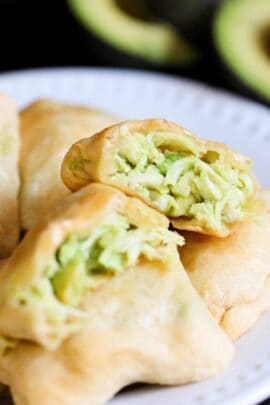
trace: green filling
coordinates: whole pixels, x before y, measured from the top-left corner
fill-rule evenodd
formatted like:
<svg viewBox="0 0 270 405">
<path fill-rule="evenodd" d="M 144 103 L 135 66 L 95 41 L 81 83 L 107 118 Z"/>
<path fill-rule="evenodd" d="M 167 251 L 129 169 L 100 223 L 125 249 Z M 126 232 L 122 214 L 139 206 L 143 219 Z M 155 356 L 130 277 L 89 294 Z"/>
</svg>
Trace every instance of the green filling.
<svg viewBox="0 0 270 405">
<path fill-rule="evenodd" d="M 235 168 L 226 166 L 220 159 L 219 154 L 214 151 L 208 151 L 202 158 L 197 148 L 189 139 L 182 139 L 177 143 L 175 139 L 171 142 L 172 134 L 168 133 L 150 135 L 146 136 L 137 133 L 126 136 L 124 145 L 115 156 L 117 167 L 117 173 L 113 175 L 113 180 L 132 190 L 158 208 L 163 213 L 172 218 L 183 217 L 195 221 L 205 229 L 212 230 L 223 230 L 228 224 L 245 218 L 247 214 L 246 210 L 248 200 L 253 192 L 253 184 L 250 176 Z M 179 148 L 184 152 L 178 152 L 174 150 Z"/>
<path fill-rule="evenodd" d="M 168 261 L 172 246 L 176 244 L 183 245 L 183 240 L 181 236 L 164 228 L 157 228 L 153 230 L 144 229 L 131 225 L 126 217 L 118 214 L 113 214 L 93 230 L 84 235 L 71 235 L 61 244 L 44 270 L 41 278 L 33 285 L 22 291 L 18 299 L 18 304 L 22 306 L 33 305 L 42 303 L 51 325 L 65 322 L 69 315 L 82 316 L 83 312 L 77 309 L 80 305 L 87 291 L 97 288 L 101 283 L 122 272 L 130 266 L 136 265 L 141 257 L 151 260 Z"/>
</svg>

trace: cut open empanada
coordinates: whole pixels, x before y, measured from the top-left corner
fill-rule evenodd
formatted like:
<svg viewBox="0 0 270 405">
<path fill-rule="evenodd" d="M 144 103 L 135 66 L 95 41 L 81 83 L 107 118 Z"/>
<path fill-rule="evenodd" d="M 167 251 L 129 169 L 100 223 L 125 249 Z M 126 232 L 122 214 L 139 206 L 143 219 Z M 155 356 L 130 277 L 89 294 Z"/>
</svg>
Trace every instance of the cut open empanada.
<svg viewBox="0 0 270 405">
<path fill-rule="evenodd" d="M 250 204 L 256 189 L 256 182 L 252 173 L 250 160 L 234 152 L 226 146 L 220 143 L 201 140 L 179 126 L 163 120 L 145 120 L 143 121 L 129 121 L 113 126 L 102 131 L 91 138 L 82 140 L 73 145 L 66 155 L 62 165 L 62 177 L 65 184 L 74 191 L 93 181 L 114 186 L 131 195 L 138 197 L 170 218 L 175 228 L 190 230 L 223 237 L 232 232 L 235 224 L 249 217 L 251 209 Z"/>
<path fill-rule="evenodd" d="M 265 309 L 270 308 L 270 192 L 266 190 L 260 193 L 260 197 L 264 199 L 264 206 L 260 217 L 242 223 L 233 234 L 224 239 L 191 233 L 185 233 L 186 244 L 180 251 L 182 261 L 194 286 L 206 303 L 212 314 L 232 339 L 237 339 L 251 327 Z"/>
<path fill-rule="evenodd" d="M 79 106 L 61 104 L 51 100 L 38 100 L 21 112 L 21 139 L 22 143 L 20 164 L 21 168 L 22 184 L 20 194 L 21 220 L 23 228 L 27 230 L 40 220 L 64 198 L 69 192 L 61 180 L 60 172 L 61 162 L 68 148 L 75 142 L 87 136 L 90 136 L 104 128 L 118 121 L 107 113 Z"/>
<path fill-rule="evenodd" d="M 234 350 L 231 342 L 213 318 L 190 282 L 179 259 L 177 244 L 183 244 L 182 238 L 168 229 L 168 220 L 162 215 L 135 198 L 127 197 L 123 193 L 108 186 L 92 184 L 65 199 L 62 205 L 51 215 L 49 223 L 40 224 L 30 231 L 4 269 L 0 282 L 0 331 L 7 346 L 2 348 L 2 357 L 0 363 L 0 381 L 10 386 L 17 405 L 74 405 L 102 404 L 124 386 L 137 381 L 164 384 L 176 384 L 199 380 L 210 376 L 229 365 Z"/>
</svg>

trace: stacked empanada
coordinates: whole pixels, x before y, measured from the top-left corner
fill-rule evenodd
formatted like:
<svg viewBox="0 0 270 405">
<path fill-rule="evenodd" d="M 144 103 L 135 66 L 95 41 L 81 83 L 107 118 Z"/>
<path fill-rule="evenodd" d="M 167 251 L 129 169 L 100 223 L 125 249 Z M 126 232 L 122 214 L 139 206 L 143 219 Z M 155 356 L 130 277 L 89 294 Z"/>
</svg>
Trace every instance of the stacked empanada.
<svg viewBox="0 0 270 405">
<path fill-rule="evenodd" d="M 128 121 L 111 126 L 117 120 L 109 115 L 80 107 L 62 105 L 50 100 L 40 100 L 21 113 L 21 175 L 20 208 L 22 228 L 28 231 L 0 272 L 0 382 L 9 386 L 16 405 L 102 405 L 123 387 L 134 382 L 166 384 L 182 384 L 207 378 L 228 367 L 234 354 L 231 339 L 236 339 L 248 329 L 269 305 L 270 283 L 270 191 L 260 191 L 249 159 L 233 151 L 223 144 L 201 140 L 181 127 L 163 120 Z"/>
<path fill-rule="evenodd" d="M 19 180 L 19 150 L 20 144 L 18 124 L 19 125 L 17 109 L 12 99 L 8 96 L 4 94 L 0 94 L 0 162 L 1 166 L 0 179 L 0 198 L 1 202 L 0 213 L 0 259 L 7 257 L 11 254 L 18 241 L 20 230 L 18 204 Z"/>
<path fill-rule="evenodd" d="M 261 215 L 256 218 L 250 219 L 240 224 L 233 234 L 225 238 L 216 238 L 193 233 L 185 234 L 186 245 L 181 249 L 181 258 L 193 284 L 206 303 L 215 318 L 232 339 L 237 339 L 251 327 L 263 311 L 270 307 L 270 204 L 269 191 L 266 190 L 260 193 L 261 203 Z"/>
<path fill-rule="evenodd" d="M 93 181 L 111 185 L 139 198 L 168 217 L 175 228 L 181 231 L 193 231 L 184 233 L 186 241 L 185 245 L 181 250 L 181 258 L 193 284 L 208 306 L 211 312 L 230 337 L 235 339 L 241 336 L 257 319 L 262 311 L 269 307 L 270 235 L 269 192 L 258 193 L 259 186 L 254 176 L 250 159 L 234 152 L 223 144 L 201 140 L 182 127 L 163 120 L 144 120 L 142 121 L 128 121 L 105 129 L 93 137 L 80 141 L 72 146 L 65 157 L 62 166 L 62 178 L 66 185 L 74 191 Z"/>
<path fill-rule="evenodd" d="M 11 388 L 16 404 L 43 405 L 102 404 L 124 386 L 139 381 L 163 384 L 176 384 L 194 381 L 211 376 L 229 365 L 233 351 L 232 344 L 216 323 L 192 286 L 181 264 L 177 251 L 177 244 L 182 244 L 182 238 L 168 229 L 168 222 L 165 217 L 142 203 L 108 186 L 92 184 L 66 199 L 48 219 L 30 230 L 3 271 L 0 283 L 0 332 L 7 345 L 0 366 L 0 379 Z M 10 349 L 10 335 L 14 346 Z"/>
<path fill-rule="evenodd" d="M 75 142 L 85 137 L 89 137 L 104 128 L 118 121 L 117 119 L 106 113 L 80 106 L 61 104 L 54 101 L 45 99 L 37 101 L 22 111 L 21 116 L 21 152 L 20 165 L 22 182 L 20 193 L 20 203 L 22 226 L 24 230 L 30 229 L 33 225 L 37 223 L 66 196 L 70 193 L 61 180 L 60 173 L 60 169 L 62 160 L 69 147 Z"/>
<path fill-rule="evenodd" d="M 64 160 L 62 167 L 62 176 L 65 183 L 72 191 L 77 190 L 92 181 L 96 181 L 116 187 L 131 195 L 141 198 L 144 202 L 168 216 L 175 228 L 181 230 L 185 229 L 223 237 L 231 233 L 238 222 L 246 219 L 249 215 L 251 202 L 257 187 L 256 181 L 253 175 L 250 160 L 234 152 L 223 144 L 199 139 L 181 127 L 164 120 L 144 120 L 142 121 L 128 121 L 105 129 L 93 137 L 80 141 L 71 147 Z"/>
</svg>

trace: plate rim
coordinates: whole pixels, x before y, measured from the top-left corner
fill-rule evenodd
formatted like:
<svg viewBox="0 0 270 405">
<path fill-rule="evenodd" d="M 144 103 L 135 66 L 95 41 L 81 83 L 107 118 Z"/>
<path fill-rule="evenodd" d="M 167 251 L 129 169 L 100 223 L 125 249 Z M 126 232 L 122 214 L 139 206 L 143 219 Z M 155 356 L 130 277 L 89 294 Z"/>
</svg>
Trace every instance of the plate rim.
<svg viewBox="0 0 270 405">
<path fill-rule="evenodd" d="M 26 78 L 30 76 L 48 75 L 77 74 L 106 74 L 123 75 L 127 76 L 129 75 L 141 77 L 152 77 L 162 81 L 164 80 L 172 82 L 174 81 L 190 87 L 193 89 L 212 92 L 215 96 L 225 98 L 232 101 L 247 105 L 245 107 L 257 108 L 267 113 L 270 113 L 270 107 L 259 102 L 248 98 L 243 95 L 236 94 L 232 91 L 217 87 L 199 80 L 188 78 L 172 73 L 149 70 L 131 68 L 92 66 L 71 66 L 42 67 L 30 68 L 6 71 L 0 73 L 0 86 L 2 80 L 7 80 L 17 78 Z"/>
<path fill-rule="evenodd" d="M 72 66 L 64 67 L 61 66 L 57 67 L 47 67 L 23 69 L 8 71 L 0 73 L 0 92 L 1 90 L 1 83 L 6 80 L 20 79 L 29 79 L 34 76 L 55 76 L 53 77 L 69 74 L 74 75 L 74 80 L 76 80 L 76 75 L 89 75 L 93 74 L 112 75 L 116 77 L 125 75 L 125 77 L 130 76 L 134 77 L 147 78 L 151 77 L 157 80 L 168 81 L 171 83 L 181 84 L 187 86 L 193 90 L 212 93 L 213 97 L 225 98 L 227 102 L 232 102 L 236 104 L 240 104 L 245 108 L 251 108 L 258 111 L 258 113 L 263 113 L 269 116 L 270 108 L 267 106 L 253 100 L 250 100 L 243 96 L 232 93 L 228 90 L 220 89 L 214 86 L 209 85 L 196 80 L 185 78 L 174 74 L 164 73 L 149 70 L 125 68 Z M 252 405 L 256 402 L 266 399 L 270 394 L 270 374 L 269 373 L 250 385 L 247 392 L 243 391 L 233 395 L 223 403 L 227 405 Z"/>
</svg>

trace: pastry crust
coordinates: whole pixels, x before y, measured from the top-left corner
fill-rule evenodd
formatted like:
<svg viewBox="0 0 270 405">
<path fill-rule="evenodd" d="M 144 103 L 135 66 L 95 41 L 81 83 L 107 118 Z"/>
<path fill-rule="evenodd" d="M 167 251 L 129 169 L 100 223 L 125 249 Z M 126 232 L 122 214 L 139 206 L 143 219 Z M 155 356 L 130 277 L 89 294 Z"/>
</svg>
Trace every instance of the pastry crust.
<svg viewBox="0 0 270 405">
<path fill-rule="evenodd" d="M 171 254 L 166 257 L 166 262 L 157 260 L 152 261 L 141 258 L 139 263 L 114 277 L 94 290 L 88 291 L 81 306 L 85 316 L 80 328 L 66 335 L 61 335 L 61 330 L 50 329 L 38 304 L 26 308 L 15 306 L 14 299 L 18 290 L 29 284 L 41 274 L 50 256 L 68 234 L 93 228 L 108 214 L 117 212 L 128 217 L 132 224 L 149 231 L 158 227 L 168 228 L 168 219 L 139 200 L 132 198 L 113 188 L 99 184 L 92 184 L 65 199 L 50 217 L 49 222 L 43 222 L 30 230 L 0 275 L 0 332 L 5 335 L 20 338 L 16 346 L 7 350 L 0 361 L 0 381 L 10 386 L 16 405 L 72 405 L 76 403 L 102 405 L 124 386 L 138 381 L 162 384 L 176 384 L 200 380 L 208 377 L 229 366 L 233 353 L 233 347 L 229 339 L 215 321 L 193 287 L 183 268 L 175 244 L 171 246 Z M 59 333 L 57 343 L 51 340 L 51 332 Z M 36 346 L 32 341 L 42 344 Z"/>
<path fill-rule="evenodd" d="M 0 380 L 10 387 L 17 405 L 73 405 L 77 403 L 81 405 L 100 405 L 105 403 L 117 392 L 126 385 L 136 382 L 143 382 L 172 385 L 196 381 L 212 376 L 229 365 L 233 352 L 232 343 L 212 317 L 192 286 L 176 254 L 173 260 L 162 269 L 152 263 L 145 263 L 124 272 L 88 296 L 84 304 L 87 309 L 87 320 L 80 331 L 67 338 L 56 351 L 48 351 L 29 343 L 20 343 L 17 348 L 6 353 L 0 363 Z"/>
<path fill-rule="evenodd" d="M 69 189 L 73 191 L 77 190 L 91 182 L 99 182 L 113 186 L 118 188 L 130 195 L 140 198 L 146 203 L 154 208 L 158 209 L 158 207 L 150 201 L 132 190 L 131 188 L 120 183 L 111 176 L 117 171 L 116 163 L 114 158 L 115 154 L 121 145 L 125 143 L 126 135 L 139 133 L 145 135 L 158 133 L 160 143 L 164 146 L 168 145 L 174 147 L 176 151 L 193 151 L 199 155 L 203 155 L 210 151 L 217 152 L 220 156 L 220 160 L 226 165 L 242 170 L 251 176 L 255 190 L 258 186 L 256 180 L 252 173 L 252 164 L 251 160 L 233 151 L 224 144 L 211 141 L 206 141 L 199 138 L 192 134 L 184 128 L 168 121 L 159 119 L 150 119 L 148 120 L 128 121 L 109 127 L 90 138 L 84 139 L 74 144 L 67 153 L 63 161 L 61 170 L 63 181 Z M 176 229 L 191 230 L 202 233 L 208 233 L 210 232 L 198 224 L 196 220 L 192 220 L 182 217 L 178 219 L 172 219 L 172 224 Z M 235 225 L 235 222 L 225 230 L 210 233 L 221 237 L 225 237 L 232 232 Z M 77 166 L 74 162 L 81 162 Z M 183 145 L 179 146 L 182 141 Z"/>
<path fill-rule="evenodd" d="M 256 220 L 243 223 L 237 228 L 233 234 L 224 239 L 189 233 L 185 234 L 186 243 L 180 252 L 182 261 L 194 286 L 205 302 L 215 318 L 233 340 L 237 339 L 253 325 L 263 311 L 270 307 L 270 193 L 268 189 L 260 194 L 267 202 L 261 217 Z"/>
<path fill-rule="evenodd" d="M 0 187 L 1 204 L 0 215 L 0 259 L 7 257 L 12 253 L 18 241 L 20 228 L 18 207 L 19 177 L 19 170 L 18 166 L 20 142 L 18 128 L 18 114 L 16 106 L 9 96 L 0 93 L 0 162 L 1 166 Z"/>
<path fill-rule="evenodd" d="M 54 101 L 44 99 L 36 102 L 29 106 L 21 112 L 21 137 L 22 143 L 20 164 L 21 168 L 22 183 L 20 195 L 21 217 L 22 225 L 25 230 L 30 229 L 64 198 L 69 192 L 67 188 L 62 184 L 60 173 L 60 165 L 65 153 L 73 143 L 87 136 L 91 136 L 98 131 L 116 122 L 115 118 L 103 112 L 79 106 L 61 104 Z"/>
<path fill-rule="evenodd" d="M 133 224 L 146 229 L 159 227 L 168 228 L 168 219 L 144 204 L 139 200 L 127 197 L 121 192 L 110 187 L 99 184 L 92 184 L 79 192 L 72 194 L 63 201 L 50 216 L 31 229 L 26 235 L 0 274 L 0 334 L 17 338 L 34 340 L 51 348 L 58 345 L 60 341 L 66 337 L 67 329 L 59 327 L 56 332 L 47 319 L 42 303 L 36 302 L 32 305 L 23 306 L 19 304 L 18 299 L 22 290 L 30 286 L 41 277 L 50 260 L 54 255 L 56 250 L 67 237 L 73 234 L 82 234 L 94 228 L 108 215 L 112 213 L 124 214 Z M 67 321 L 71 324 L 83 321 L 75 312 Z"/>
</svg>

